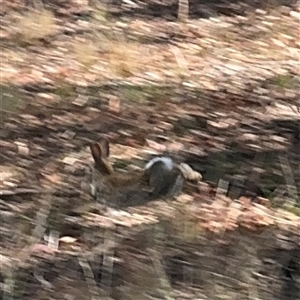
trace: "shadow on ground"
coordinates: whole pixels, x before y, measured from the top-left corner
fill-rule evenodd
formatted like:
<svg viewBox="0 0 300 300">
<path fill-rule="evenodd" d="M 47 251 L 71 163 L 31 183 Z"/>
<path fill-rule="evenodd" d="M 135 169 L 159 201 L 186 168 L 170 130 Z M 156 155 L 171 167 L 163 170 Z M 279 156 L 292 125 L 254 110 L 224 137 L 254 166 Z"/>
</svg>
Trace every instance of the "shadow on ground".
<svg viewBox="0 0 300 300">
<path fill-rule="evenodd" d="M 15 141 L 22 141 L 42 150 L 34 153 L 31 157 L 26 157 L 27 168 L 35 172 L 44 165 L 72 151 L 81 151 L 89 142 L 97 140 L 102 133 L 108 135 L 113 143 L 143 145 L 149 139 L 166 146 L 165 154 L 171 155 L 179 161 L 185 161 L 203 174 L 204 180 L 217 186 L 219 179 L 227 176 L 231 179 L 236 176 L 249 177 L 255 167 L 264 171 L 260 179 L 255 179 L 255 185 L 260 195 L 270 196 L 278 186 L 286 186 L 286 176 L 283 172 L 280 157 L 287 155 L 290 166 L 294 173 L 295 183 L 299 175 L 299 136 L 300 120 L 296 117 L 277 116 L 273 119 L 257 118 L 256 112 L 264 115 L 266 108 L 277 100 L 283 103 L 289 103 L 296 100 L 284 97 L 277 99 L 271 99 L 265 103 L 257 95 L 253 94 L 253 87 L 238 94 L 233 94 L 223 90 L 214 92 L 175 86 L 157 86 L 149 84 L 143 87 L 112 84 L 114 85 L 90 86 L 80 91 L 81 95 L 89 99 L 83 106 L 72 104 L 78 95 L 78 87 L 70 85 L 56 88 L 37 85 L 13 87 L 1 86 L 4 93 L 5 122 L 1 123 L 2 131 L 2 139 L 7 147 L 0 153 L 0 160 L 2 164 L 14 161 L 17 149 Z M 61 101 L 53 103 L 39 103 L 36 99 L 37 93 L 47 93 L 59 96 Z M 116 114 L 109 109 L 109 99 L 113 95 L 122 102 L 121 111 Z M 183 144 L 183 149 L 174 152 L 167 146 L 170 140 L 176 140 Z M 232 126 L 227 126 L 226 121 L 234 115 L 237 122 Z M 246 106 L 251 113 L 247 116 L 242 109 Z M 213 124 L 225 121 L 225 125 L 217 126 Z M 161 128 L 165 122 L 170 129 Z M 252 143 L 256 144 L 256 148 L 251 147 Z M 263 84 L 257 81 L 257 86 Z"/>
<path fill-rule="evenodd" d="M 270 10 L 282 6 L 293 8 L 296 8 L 297 0 L 288 1 L 290 0 L 267 1 L 259 0 L 260 1 L 249 0 L 245 1 L 233 0 L 229 1 L 223 0 L 203 1 L 191 0 L 189 3 L 189 16 L 196 19 L 214 17 L 218 15 L 230 16 L 243 15 L 247 12 L 250 12 L 256 9 Z M 109 6 L 109 11 L 111 11 L 114 16 L 128 16 L 136 18 L 163 18 L 169 20 L 176 20 L 178 11 L 178 1 L 173 0 L 157 1 L 138 1 L 137 6 L 121 5 L 121 1 L 113 0 Z"/>
</svg>

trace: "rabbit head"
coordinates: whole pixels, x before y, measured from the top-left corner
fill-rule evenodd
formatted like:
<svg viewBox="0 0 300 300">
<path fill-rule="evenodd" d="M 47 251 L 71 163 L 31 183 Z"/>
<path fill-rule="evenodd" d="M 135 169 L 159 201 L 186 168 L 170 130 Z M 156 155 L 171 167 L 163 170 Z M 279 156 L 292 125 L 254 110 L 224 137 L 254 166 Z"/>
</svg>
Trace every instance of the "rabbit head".
<svg viewBox="0 0 300 300">
<path fill-rule="evenodd" d="M 129 173 L 124 173 L 116 172 L 110 162 L 109 159 L 110 150 L 109 145 L 109 141 L 105 138 L 101 138 L 99 142 L 90 144 L 90 149 L 92 156 L 94 160 L 94 165 L 92 169 L 92 174 L 91 193 L 97 200 L 100 194 L 106 198 L 111 198 L 116 197 L 116 194 L 125 190 L 131 187 L 133 187 L 143 182 L 144 176 L 144 171 L 137 171 Z"/>
</svg>

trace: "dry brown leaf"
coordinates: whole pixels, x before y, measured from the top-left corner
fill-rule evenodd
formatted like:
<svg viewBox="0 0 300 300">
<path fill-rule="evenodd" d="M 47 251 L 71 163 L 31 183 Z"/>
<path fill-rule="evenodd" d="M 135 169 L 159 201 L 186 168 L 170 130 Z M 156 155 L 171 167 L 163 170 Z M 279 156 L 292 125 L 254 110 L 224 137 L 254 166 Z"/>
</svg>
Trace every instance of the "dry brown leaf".
<svg viewBox="0 0 300 300">
<path fill-rule="evenodd" d="M 118 97 L 114 96 L 110 96 L 109 100 L 109 104 L 108 106 L 110 111 L 112 111 L 116 113 L 120 112 L 120 99 Z"/>
<path fill-rule="evenodd" d="M 52 174 L 50 175 L 45 175 L 45 178 L 51 182 L 54 183 L 58 184 L 56 183 L 61 183 L 62 181 L 62 179 L 60 175 L 56 174 Z"/>
<path fill-rule="evenodd" d="M 164 145 L 162 145 L 154 141 L 146 139 L 146 141 L 149 147 L 153 149 L 161 152 L 166 151 L 166 146 Z"/>
<path fill-rule="evenodd" d="M 58 250 L 54 248 L 56 247 L 51 247 L 47 245 L 43 244 L 35 244 L 31 246 L 31 249 L 32 253 L 37 255 L 40 254 L 55 254 L 57 251 Z"/>
</svg>

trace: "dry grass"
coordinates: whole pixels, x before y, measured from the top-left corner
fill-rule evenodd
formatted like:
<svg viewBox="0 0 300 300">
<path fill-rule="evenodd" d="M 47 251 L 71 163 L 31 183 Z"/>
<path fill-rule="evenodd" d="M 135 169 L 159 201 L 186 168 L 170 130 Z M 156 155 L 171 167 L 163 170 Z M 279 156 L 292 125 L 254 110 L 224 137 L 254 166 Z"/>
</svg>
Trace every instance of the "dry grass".
<svg viewBox="0 0 300 300">
<path fill-rule="evenodd" d="M 36 11 L 30 12 L 21 16 L 17 23 L 16 28 L 17 26 L 17 32 L 19 36 L 19 41 L 27 43 L 32 43 L 36 41 L 53 35 L 57 32 L 57 28 L 54 15 L 50 11 L 46 10 Z"/>
<path fill-rule="evenodd" d="M 139 58 L 141 54 L 138 44 L 120 39 L 119 41 L 112 41 L 109 46 L 108 52 L 107 53 L 110 67 L 115 74 L 122 77 L 128 77 L 134 74 L 138 71 L 139 67 L 138 63 L 140 59 Z"/>
<path fill-rule="evenodd" d="M 105 7 L 99 3 L 96 3 L 98 4 L 94 7 L 93 8 L 93 14 L 92 12 L 93 18 L 93 22 L 95 23 L 102 24 L 106 24 L 108 22 L 107 17 L 107 11 Z"/>
<path fill-rule="evenodd" d="M 98 52 L 97 45 L 96 45 L 91 41 L 87 41 L 82 39 L 78 39 L 74 41 L 72 45 L 73 49 L 73 53 L 77 62 L 82 66 L 85 68 L 88 68 L 95 64 L 98 58 Z"/>
<path fill-rule="evenodd" d="M 179 238 L 184 240 L 188 242 L 191 242 L 196 240 L 204 234 L 204 233 L 203 229 L 199 226 L 197 218 L 195 218 L 195 216 L 191 214 L 188 208 L 183 205 L 185 205 L 184 201 L 183 203 L 178 204 L 176 211 L 176 215 L 174 219 L 172 219 L 172 227 L 174 231 L 173 234 L 174 234 Z M 182 195 L 180 198 L 183 199 L 186 197 Z"/>
<path fill-rule="evenodd" d="M 107 19 L 106 9 L 101 4 L 97 4 L 93 9 L 92 27 L 93 34 L 81 40 L 73 41 L 72 46 L 74 55 L 77 62 L 87 68 L 89 68 L 98 62 L 103 62 L 108 69 L 109 73 L 113 73 L 113 74 L 123 78 L 126 78 L 134 74 L 138 71 L 138 62 L 141 55 L 140 43 L 129 41 L 125 33 L 121 31 L 122 32 L 115 31 L 114 24 Z"/>
<path fill-rule="evenodd" d="M 283 209 L 297 216 L 300 216 L 300 207 L 290 205 L 286 204 L 283 207 Z"/>
<path fill-rule="evenodd" d="M 287 16 L 279 12 L 270 8 L 263 14 L 251 11 L 246 14 L 245 16 L 235 20 L 236 23 L 231 24 L 227 27 L 213 27 L 209 29 L 210 34 L 209 36 L 220 42 L 229 46 L 242 54 L 263 56 L 265 60 L 272 60 L 297 59 L 299 56 L 298 45 L 297 47 L 299 32 L 298 27 L 294 25 L 294 20 Z"/>
<path fill-rule="evenodd" d="M 74 58 L 78 64 L 86 69 L 90 68 L 98 62 L 103 62 L 108 68 L 109 72 L 111 72 L 115 75 L 125 78 L 134 75 L 139 69 L 139 63 L 141 52 L 138 43 L 128 42 L 124 37 L 118 40 L 114 38 L 110 39 L 103 35 L 98 34 L 97 38 L 85 39 L 78 39 L 72 42 L 72 51 Z"/>
</svg>

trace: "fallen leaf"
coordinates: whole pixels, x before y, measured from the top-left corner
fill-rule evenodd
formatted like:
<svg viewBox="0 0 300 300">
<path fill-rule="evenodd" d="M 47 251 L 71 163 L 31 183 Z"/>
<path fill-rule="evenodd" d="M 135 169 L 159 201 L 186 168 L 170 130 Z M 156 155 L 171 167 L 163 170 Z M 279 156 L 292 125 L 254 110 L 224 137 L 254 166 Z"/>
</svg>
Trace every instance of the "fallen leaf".
<svg viewBox="0 0 300 300">
<path fill-rule="evenodd" d="M 68 236 L 63 236 L 65 237 L 61 237 L 59 240 L 59 242 L 65 243 L 67 244 L 71 244 L 76 242 L 77 240 L 78 239 Z"/>
<path fill-rule="evenodd" d="M 27 155 L 29 154 L 29 150 L 28 146 L 24 143 L 20 142 L 15 142 L 15 144 L 16 144 L 18 148 L 18 152 L 23 155 Z"/>
<path fill-rule="evenodd" d="M 61 183 L 61 177 L 59 175 L 55 174 L 50 174 L 52 175 L 45 175 L 44 177 L 48 180 L 53 183 Z"/>
<path fill-rule="evenodd" d="M 112 96 L 111 96 L 109 100 L 109 110 L 117 113 L 120 112 L 120 99 L 118 97 Z"/>
</svg>

